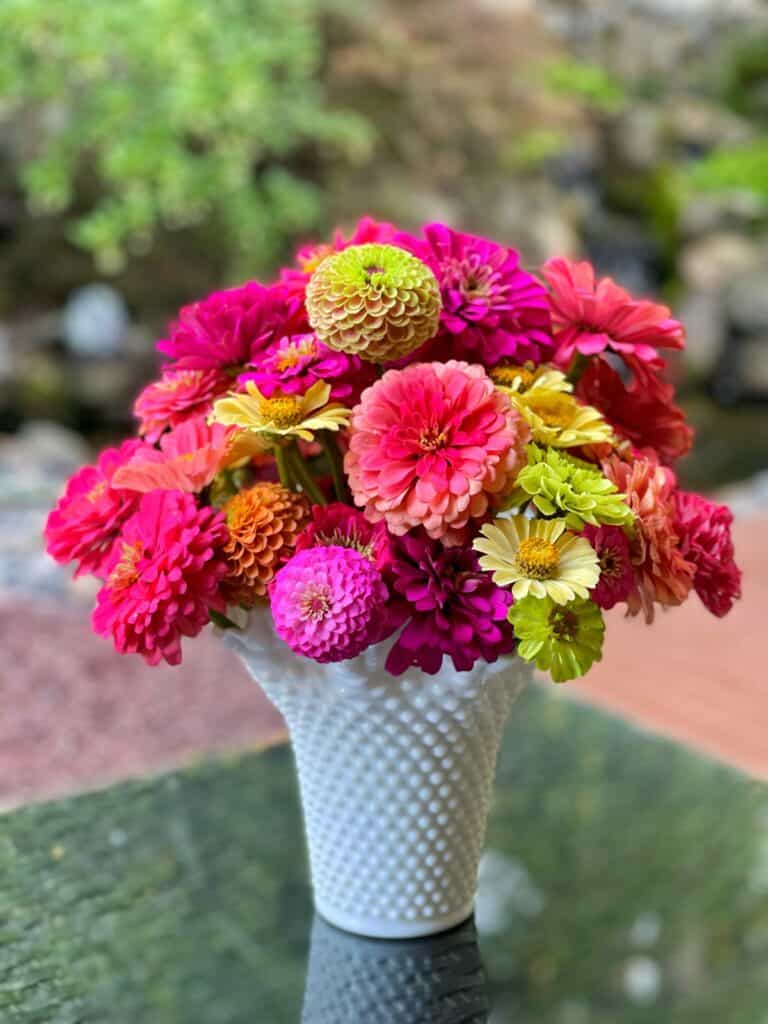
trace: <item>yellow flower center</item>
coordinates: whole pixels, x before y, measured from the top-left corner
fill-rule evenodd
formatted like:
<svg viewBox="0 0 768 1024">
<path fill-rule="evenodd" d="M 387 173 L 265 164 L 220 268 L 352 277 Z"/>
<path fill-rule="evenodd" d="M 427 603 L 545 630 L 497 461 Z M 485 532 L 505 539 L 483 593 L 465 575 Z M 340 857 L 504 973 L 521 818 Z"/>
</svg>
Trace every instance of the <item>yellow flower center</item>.
<svg viewBox="0 0 768 1024">
<path fill-rule="evenodd" d="M 331 606 L 331 596 L 328 587 L 321 584 L 308 584 L 299 599 L 299 616 L 304 620 L 318 621 L 325 617 Z"/>
<path fill-rule="evenodd" d="M 317 347 L 314 339 L 310 338 L 297 342 L 291 342 L 283 349 L 277 362 L 277 369 L 282 372 L 295 366 L 304 358 L 316 355 L 317 351 Z"/>
<path fill-rule="evenodd" d="M 107 485 L 105 481 L 99 481 L 86 495 L 87 500 L 94 503 L 104 494 L 107 488 Z"/>
<path fill-rule="evenodd" d="M 279 428 L 287 428 L 299 424 L 304 417 L 302 399 L 296 396 L 281 396 L 272 398 L 262 398 L 259 404 L 259 412 L 264 421 Z"/>
<path fill-rule="evenodd" d="M 538 580 L 550 579 L 557 571 L 559 560 L 558 550 L 554 543 L 542 537 L 530 537 L 521 541 L 517 555 L 517 560 L 520 570 L 526 577 Z"/>
<path fill-rule="evenodd" d="M 557 428 L 565 428 L 573 421 L 574 413 L 574 404 L 568 395 L 560 395 L 538 402 L 530 401 L 530 407 L 535 414 L 541 418 L 545 425 Z"/>
<path fill-rule="evenodd" d="M 440 430 L 436 427 L 429 427 L 424 430 L 419 439 L 419 447 L 425 452 L 434 452 L 444 448 L 447 442 L 447 436 L 445 431 Z"/>
<path fill-rule="evenodd" d="M 574 612 L 564 608 L 556 607 L 552 612 L 550 616 L 550 623 L 553 633 L 557 640 L 563 642 L 572 643 L 578 638 L 579 622 L 578 616 Z"/>
<path fill-rule="evenodd" d="M 108 586 L 114 590 L 123 590 L 133 585 L 139 578 L 138 563 L 143 553 L 143 545 L 139 542 L 132 545 L 123 542 L 120 561 L 115 566 L 108 579 Z"/>
<path fill-rule="evenodd" d="M 365 557 L 372 561 L 374 560 L 374 556 L 373 545 L 364 543 L 357 535 L 354 531 L 347 534 L 339 530 L 335 530 L 330 533 L 320 533 L 316 535 L 316 540 L 318 544 L 326 546 L 339 546 L 357 551 Z"/>
<path fill-rule="evenodd" d="M 513 387 L 517 381 L 519 392 L 527 391 L 537 378 L 532 364 L 523 366 L 507 363 L 502 363 L 490 370 L 490 376 L 495 383 L 504 387 Z"/>
</svg>

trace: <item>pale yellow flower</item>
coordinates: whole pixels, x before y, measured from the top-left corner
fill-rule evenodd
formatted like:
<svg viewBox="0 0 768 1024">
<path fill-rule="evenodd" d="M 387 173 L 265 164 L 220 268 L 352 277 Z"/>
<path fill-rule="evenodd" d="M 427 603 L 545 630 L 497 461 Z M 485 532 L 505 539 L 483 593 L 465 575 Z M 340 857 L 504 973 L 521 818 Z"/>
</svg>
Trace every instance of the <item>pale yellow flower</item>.
<svg viewBox="0 0 768 1024">
<path fill-rule="evenodd" d="M 489 371 L 490 376 L 498 388 L 508 393 L 524 394 L 533 391 L 539 392 L 545 391 L 556 393 L 565 392 L 571 392 L 573 387 L 564 373 L 547 364 L 536 367 L 531 363 L 520 365 L 502 362 Z"/>
<path fill-rule="evenodd" d="M 566 448 L 613 441 L 614 437 L 612 429 L 596 408 L 581 403 L 569 393 L 533 388 L 522 394 L 508 392 L 511 402 L 528 424 L 534 441 L 551 447 Z"/>
<path fill-rule="evenodd" d="M 482 568 L 491 572 L 494 582 L 500 586 L 510 586 L 515 599 L 520 600 L 529 595 L 538 598 L 549 597 L 558 604 L 565 604 L 577 597 L 588 598 L 590 589 L 598 583 L 600 573 L 598 556 L 587 540 L 567 530 L 564 519 L 532 519 L 520 515 L 505 519 L 499 519 L 483 526 L 473 545 L 482 555 L 479 561 Z"/>
<path fill-rule="evenodd" d="M 304 395 L 276 393 L 270 398 L 265 397 L 252 381 L 247 381 L 245 394 L 232 393 L 214 403 L 212 421 L 240 427 L 273 443 L 280 438 L 299 438 L 306 441 L 313 441 L 315 431 L 325 430 L 336 431 L 348 425 L 351 411 L 338 403 L 329 403 L 330 387 L 326 382 L 316 381 Z"/>
</svg>

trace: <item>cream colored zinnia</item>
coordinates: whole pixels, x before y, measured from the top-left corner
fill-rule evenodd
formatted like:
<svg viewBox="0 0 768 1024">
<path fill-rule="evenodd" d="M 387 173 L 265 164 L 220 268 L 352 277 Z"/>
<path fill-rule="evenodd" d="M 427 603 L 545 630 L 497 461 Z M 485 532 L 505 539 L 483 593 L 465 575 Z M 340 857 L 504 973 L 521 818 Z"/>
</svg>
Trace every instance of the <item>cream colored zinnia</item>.
<svg viewBox="0 0 768 1024">
<path fill-rule="evenodd" d="M 549 597 L 558 604 L 565 604 L 576 597 L 587 598 L 590 590 L 598 583 L 600 572 L 597 554 L 587 540 L 566 530 L 566 524 L 564 519 L 541 520 L 518 515 L 507 519 L 500 519 L 484 525 L 473 546 L 482 556 L 479 560 L 482 568 L 491 572 L 495 583 L 500 586 L 510 586 L 516 601 L 529 595 L 538 598 Z"/>
<path fill-rule="evenodd" d="M 312 442 L 315 431 L 324 430 L 336 431 L 349 424 L 350 410 L 338 403 L 329 403 L 331 387 L 323 381 L 316 381 L 304 395 L 275 393 L 272 397 L 266 398 L 252 381 L 247 381 L 245 394 L 233 393 L 214 402 L 212 420 L 227 425 L 234 425 L 268 439 L 274 439 L 295 437 Z"/>
<path fill-rule="evenodd" d="M 520 365 L 507 362 L 502 362 L 489 371 L 490 376 L 498 388 L 508 393 L 522 394 L 535 391 L 540 392 L 544 391 L 554 393 L 571 392 L 573 387 L 563 372 L 546 364 L 535 366 L 531 363 Z"/>
<path fill-rule="evenodd" d="M 581 403 L 568 393 L 533 389 L 523 394 L 509 393 L 510 400 L 530 427 L 533 439 L 540 444 L 560 448 L 567 448 L 614 441 L 613 430 L 596 408 Z"/>
</svg>

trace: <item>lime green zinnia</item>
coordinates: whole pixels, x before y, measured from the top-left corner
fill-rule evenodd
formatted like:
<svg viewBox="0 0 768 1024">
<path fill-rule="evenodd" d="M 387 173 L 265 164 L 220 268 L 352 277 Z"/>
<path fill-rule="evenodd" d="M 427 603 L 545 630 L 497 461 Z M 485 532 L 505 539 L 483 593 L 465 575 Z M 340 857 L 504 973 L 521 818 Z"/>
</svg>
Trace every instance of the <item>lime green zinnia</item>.
<svg viewBox="0 0 768 1024">
<path fill-rule="evenodd" d="M 529 444 L 527 448 L 528 465 L 521 470 L 517 478 L 515 491 L 507 502 L 509 506 L 520 505 L 530 499 L 544 516 L 564 514 L 568 526 L 579 532 L 585 524 L 629 526 L 634 522 L 634 515 L 625 500 L 625 496 L 593 465 L 557 450 Z"/>
<path fill-rule="evenodd" d="M 516 651 L 523 659 L 535 662 L 537 668 L 548 672 L 554 682 L 559 683 L 582 676 L 601 657 L 605 626 L 600 608 L 592 600 L 578 598 L 565 605 L 559 605 L 550 599 L 529 596 L 513 604 L 508 615 L 518 641 Z"/>
</svg>

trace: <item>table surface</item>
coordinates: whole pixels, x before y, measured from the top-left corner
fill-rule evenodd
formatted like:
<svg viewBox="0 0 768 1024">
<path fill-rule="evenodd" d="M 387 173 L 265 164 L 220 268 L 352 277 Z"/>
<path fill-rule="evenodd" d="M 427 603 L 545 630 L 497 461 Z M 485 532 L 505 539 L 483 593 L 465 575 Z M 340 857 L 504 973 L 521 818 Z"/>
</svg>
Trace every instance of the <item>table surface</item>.
<svg viewBox="0 0 768 1024">
<path fill-rule="evenodd" d="M 0 1019 L 11 1024 L 294 1024 L 300 1022 L 555 1024 L 765 1024 L 768 998 L 768 788 L 564 696 L 561 690 L 534 687 L 517 702 L 504 742 L 477 903 L 479 945 L 471 925 L 437 939 L 405 944 L 364 942 L 313 921 L 291 754 L 284 746 L 62 801 L 24 808 L 0 820 Z"/>
</svg>

